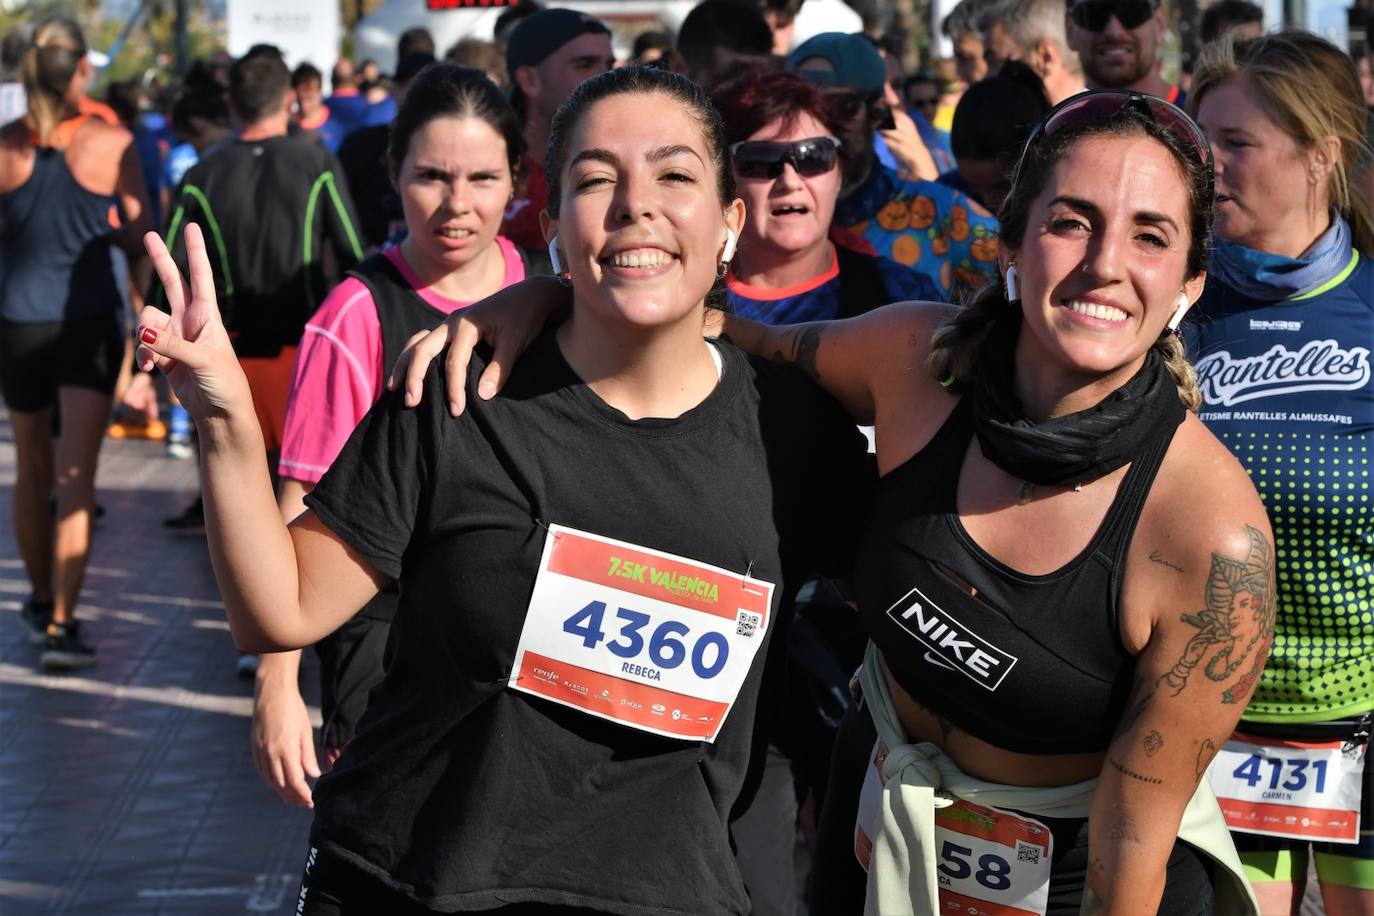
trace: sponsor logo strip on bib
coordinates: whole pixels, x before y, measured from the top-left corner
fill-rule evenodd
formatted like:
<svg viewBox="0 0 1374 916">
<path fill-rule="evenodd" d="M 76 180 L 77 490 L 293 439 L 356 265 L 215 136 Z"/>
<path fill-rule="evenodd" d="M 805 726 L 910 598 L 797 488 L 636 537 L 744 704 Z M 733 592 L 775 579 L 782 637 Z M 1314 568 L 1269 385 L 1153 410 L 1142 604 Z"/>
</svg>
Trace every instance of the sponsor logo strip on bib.
<svg viewBox="0 0 1374 916">
<path fill-rule="evenodd" d="M 1271 836 L 1343 843 L 1358 843 L 1362 772 L 1368 744 L 1353 745 L 1338 741 L 1314 743 L 1255 737 L 1236 733 L 1222 748 L 1208 770 L 1208 776 L 1230 830 Z"/>
<path fill-rule="evenodd" d="M 773 585 L 696 561 L 561 526 L 551 526 L 515 656 L 511 687 L 640 730 L 671 737 L 712 742 L 717 737 L 749 672 L 768 626 Z"/>
</svg>

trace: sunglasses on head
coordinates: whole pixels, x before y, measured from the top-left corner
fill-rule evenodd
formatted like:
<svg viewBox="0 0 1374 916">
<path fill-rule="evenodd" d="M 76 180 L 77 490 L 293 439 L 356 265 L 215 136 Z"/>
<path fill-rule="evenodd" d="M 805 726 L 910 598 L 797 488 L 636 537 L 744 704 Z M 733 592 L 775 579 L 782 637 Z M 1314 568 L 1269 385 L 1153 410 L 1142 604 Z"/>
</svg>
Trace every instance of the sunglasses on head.
<svg viewBox="0 0 1374 916">
<path fill-rule="evenodd" d="M 1073 22 L 1080 27 L 1092 32 L 1100 32 L 1105 29 L 1109 20 L 1114 16 L 1125 29 L 1133 29 L 1147 22 L 1155 13 L 1157 5 L 1153 0 L 1081 0 L 1070 8 L 1070 16 Z"/>
<path fill-rule="evenodd" d="M 1014 190 L 1019 182 L 1029 151 L 1038 144 L 1069 128 L 1090 124 L 1107 122 L 1128 109 L 1141 113 L 1182 143 L 1185 149 L 1205 166 L 1208 185 L 1213 179 L 1213 162 L 1210 144 L 1196 123 L 1182 110 L 1160 98 L 1135 91 L 1121 90 L 1092 90 L 1070 97 L 1046 113 L 1031 131 L 1015 167 L 1011 186 Z"/>
<path fill-rule="evenodd" d="M 760 179 L 773 179 L 781 176 L 785 164 L 790 164 L 801 177 L 816 177 L 833 169 L 839 160 L 840 141 L 834 137 L 826 136 L 802 139 L 792 142 L 760 141 L 742 141 L 731 145 L 730 150 L 736 172 L 741 178 Z"/>
</svg>

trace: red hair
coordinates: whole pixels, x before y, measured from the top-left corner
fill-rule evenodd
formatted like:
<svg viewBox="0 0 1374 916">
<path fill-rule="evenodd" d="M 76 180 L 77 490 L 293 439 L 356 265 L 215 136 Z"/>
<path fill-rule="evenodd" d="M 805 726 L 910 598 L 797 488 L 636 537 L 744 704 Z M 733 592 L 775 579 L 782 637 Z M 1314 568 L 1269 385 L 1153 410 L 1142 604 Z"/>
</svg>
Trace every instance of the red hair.
<svg viewBox="0 0 1374 916">
<path fill-rule="evenodd" d="M 830 134 L 841 138 L 844 122 L 839 113 L 834 95 L 824 93 L 820 87 L 794 74 L 779 70 L 752 69 L 717 87 L 712 96 L 712 101 L 721 114 L 729 143 L 742 142 L 772 122 L 780 121 L 783 132 L 791 129 L 803 114 L 809 114 L 821 122 Z"/>
</svg>

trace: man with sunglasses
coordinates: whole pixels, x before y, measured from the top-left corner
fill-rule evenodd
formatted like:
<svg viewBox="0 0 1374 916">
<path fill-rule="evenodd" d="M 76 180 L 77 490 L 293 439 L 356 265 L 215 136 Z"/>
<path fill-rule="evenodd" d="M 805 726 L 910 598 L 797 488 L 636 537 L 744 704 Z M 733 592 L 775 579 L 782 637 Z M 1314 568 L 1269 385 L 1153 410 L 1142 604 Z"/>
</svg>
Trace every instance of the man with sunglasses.
<svg viewBox="0 0 1374 916">
<path fill-rule="evenodd" d="M 912 135 L 908 140 L 888 126 L 895 115 L 886 98 L 886 69 L 876 47 L 864 37 L 839 33 L 823 33 L 802 44 L 787 58 L 787 69 L 824 88 L 845 127 L 839 138 L 846 158 L 843 182 L 832 225 L 832 236 L 841 244 L 918 269 L 935 280 L 941 297 L 955 301 L 980 288 L 996 275 L 996 220 L 965 194 L 931 180 L 905 178 L 879 160 L 876 145 L 880 134 L 901 160 L 898 144 L 911 142 L 930 158 L 906 112 L 898 112 Z"/>
<path fill-rule="evenodd" d="M 1088 89 L 1100 88 L 1133 90 L 1162 98 L 1179 107 L 1186 105 L 1181 87 L 1166 83 L 1159 74 L 1159 52 L 1168 27 L 1164 12 L 1157 0 L 1078 0 L 1069 7 L 1067 26 L 1068 44 L 1079 56 Z"/>
</svg>

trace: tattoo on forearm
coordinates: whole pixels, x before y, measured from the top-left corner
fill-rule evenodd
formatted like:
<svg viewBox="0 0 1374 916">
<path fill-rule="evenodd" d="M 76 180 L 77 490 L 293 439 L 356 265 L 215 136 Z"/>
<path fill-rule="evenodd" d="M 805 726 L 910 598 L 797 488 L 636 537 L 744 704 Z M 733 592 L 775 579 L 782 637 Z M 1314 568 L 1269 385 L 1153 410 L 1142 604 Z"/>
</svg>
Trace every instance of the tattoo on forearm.
<svg viewBox="0 0 1374 916">
<path fill-rule="evenodd" d="M 1158 731 L 1151 730 L 1144 740 L 1144 748 L 1147 756 L 1152 756 L 1164 745 L 1164 740 Z"/>
<path fill-rule="evenodd" d="M 1198 629 L 1170 671 L 1160 677 L 1158 684 L 1176 696 L 1184 689 L 1192 672 L 1200 665 L 1209 680 L 1220 683 L 1229 679 L 1249 661 L 1250 669 L 1223 692 L 1223 703 L 1243 702 L 1262 668 L 1274 628 L 1274 572 L 1270 545 L 1259 531 L 1246 525 L 1250 543 L 1248 556 L 1241 561 L 1214 552 L 1205 595 L 1205 608 L 1193 614 L 1182 614 L 1180 620 Z"/>
<path fill-rule="evenodd" d="M 773 361 L 794 366 L 807 374 L 814 380 L 819 381 L 820 375 L 816 363 L 816 358 L 823 332 L 820 326 L 814 323 L 800 325 L 789 334 L 782 346 L 773 353 Z"/>
<path fill-rule="evenodd" d="M 1109 756 L 1108 761 L 1109 765 L 1123 775 L 1147 784 L 1154 785 L 1162 785 L 1163 781 L 1162 779 L 1141 774 L 1129 768 L 1114 758 Z"/>
<path fill-rule="evenodd" d="M 1161 552 L 1157 550 L 1149 554 L 1149 559 L 1153 562 L 1167 567 L 1181 573 L 1185 572 L 1184 568 L 1164 558 Z"/>
<path fill-rule="evenodd" d="M 1216 746 L 1212 740 L 1209 738 L 1203 740 L 1202 745 L 1197 755 L 1196 770 L 1196 774 L 1199 779 L 1204 775 L 1217 750 Z"/>
</svg>

